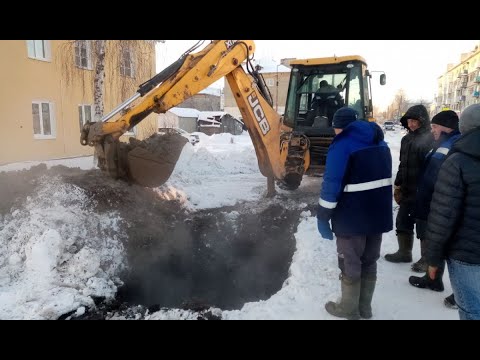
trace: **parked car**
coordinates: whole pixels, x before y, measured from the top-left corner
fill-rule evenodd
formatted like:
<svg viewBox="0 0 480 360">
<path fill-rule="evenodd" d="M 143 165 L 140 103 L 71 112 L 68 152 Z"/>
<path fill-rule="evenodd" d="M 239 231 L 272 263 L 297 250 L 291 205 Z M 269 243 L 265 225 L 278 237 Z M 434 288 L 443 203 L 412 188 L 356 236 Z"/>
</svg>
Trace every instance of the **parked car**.
<svg viewBox="0 0 480 360">
<path fill-rule="evenodd" d="M 193 145 L 194 145 L 200 141 L 199 136 L 195 134 L 191 134 L 184 130 L 180 128 L 158 128 L 158 133 L 162 135 L 165 134 L 177 134 L 182 136 L 188 139 L 189 142 Z"/>
<path fill-rule="evenodd" d="M 395 126 L 393 121 L 385 121 L 383 125 L 385 131 L 390 130 L 395 130 Z"/>
</svg>

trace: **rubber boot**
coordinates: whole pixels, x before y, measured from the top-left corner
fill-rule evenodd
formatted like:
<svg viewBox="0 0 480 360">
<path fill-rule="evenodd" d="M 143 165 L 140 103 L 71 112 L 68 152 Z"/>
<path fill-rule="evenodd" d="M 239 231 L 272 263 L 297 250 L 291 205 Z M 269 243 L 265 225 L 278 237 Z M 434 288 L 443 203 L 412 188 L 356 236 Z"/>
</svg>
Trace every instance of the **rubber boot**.
<svg viewBox="0 0 480 360">
<path fill-rule="evenodd" d="M 412 261 L 413 236 L 413 234 L 401 233 L 397 233 L 397 239 L 399 246 L 399 250 L 393 254 L 389 254 L 385 255 L 385 259 L 390 262 L 397 263 L 407 263 Z"/>
<path fill-rule="evenodd" d="M 376 275 L 365 275 L 367 276 L 362 276 L 361 283 L 360 297 L 359 304 L 359 312 L 361 317 L 365 319 L 369 319 L 373 317 L 371 304 L 377 280 Z"/>
<path fill-rule="evenodd" d="M 360 319 L 359 308 L 360 291 L 361 285 L 361 281 L 359 280 L 354 281 L 343 275 L 341 279 L 341 291 L 342 295 L 341 299 L 339 303 L 331 302 L 331 301 L 325 304 L 325 308 L 329 314 L 337 317 L 344 318 L 351 320 L 356 320 Z"/>
<path fill-rule="evenodd" d="M 444 287 L 442 279 L 444 270 L 443 268 L 438 268 L 436 275 L 434 280 L 431 280 L 427 273 L 422 277 L 410 276 L 409 283 L 413 286 L 420 288 L 426 288 L 435 291 L 440 292 L 444 291 Z"/>
<path fill-rule="evenodd" d="M 422 240 L 420 241 L 421 251 L 421 258 L 411 266 L 411 270 L 415 272 L 422 273 L 423 273 L 427 272 L 428 268 L 428 263 L 427 265 L 425 257 L 426 249 L 426 240 Z"/>
<path fill-rule="evenodd" d="M 454 295 L 452 292 L 452 294 L 445 298 L 444 300 L 444 304 L 447 308 L 454 309 L 458 309 L 458 307 L 455 301 Z"/>
</svg>

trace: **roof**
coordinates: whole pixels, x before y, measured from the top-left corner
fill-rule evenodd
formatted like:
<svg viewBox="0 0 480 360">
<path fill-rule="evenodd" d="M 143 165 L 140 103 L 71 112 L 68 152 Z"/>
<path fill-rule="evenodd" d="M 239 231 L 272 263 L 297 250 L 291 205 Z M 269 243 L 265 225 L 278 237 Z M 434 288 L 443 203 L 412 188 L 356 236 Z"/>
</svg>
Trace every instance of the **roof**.
<svg viewBox="0 0 480 360">
<path fill-rule="evenodd" d="M 329 57 L 318 58 L 304 59 L 292 60 L 289 65 L 316 65 L 329 64 L 336 63 L 336 64 L 349 61 L 356 61 L 354 60 L 360 61 L 366 64 L 366 62 L 364 58 L 360 56 L 356 55 L 353 55 L 349 56 L 345 56 L 335 57 L 337 56 Z"/>
<path fill-rule="evenodd" d="M 220 118 L 226 114 L 226 112 L 220 111 L 203 111 L 199 112 L 198 120 L 210 120 L 209 117 L 212 118 L 216 116 L 219 116 Z"/>
<path fill-rule="evenodd" d="M 200 112 L 199 110 L 191 108 L 184 108 L 174 107 L 168 110 L 169 111 L 178 116 L 181 117 L 197 118 L 199 116 Z"/>
<path fill-rule="evenodd" d="M 288 67 L 279 63 L 277 63 L 273 60 L 269 59 L 262 58 L 264 59 L 259 59 L 255 61 L 254 62 L 254 66 L 259 64 L 260 68 L 259 73 L 288 73 L 292 70 Z M 244 68 L 245 70 L 245 64 L 241 64 Z"/>
<path fill-rule="evenodd" d="M 260 73 L 275 73 L 279 72 L 280 73 L 291 72 L 290 68 L 282 64 L 277 63 L 273 60 L 267 59 L 258 59 L 257 64 L 261 66 Z M 277 68 L 278 66 L 278 70 L 277 72 Z"/>
<path fill-rule="evenodd" d="M 221 93 L 222 89 L 218 88 L 211 87 L 207 87 L 207 88 L 199 92 L 199 93 L 204 94 L 214 95 L 217 96 L 221 96 Z"/>
<path fill-rule="evenodd" d="M 198 126 L 203 127 L 220 127 L 222 123 L 218 121 L 210 119 L 200 119 L 198 120 L 203 122 L 198 124 L 200 125 Z"/>
</svg>

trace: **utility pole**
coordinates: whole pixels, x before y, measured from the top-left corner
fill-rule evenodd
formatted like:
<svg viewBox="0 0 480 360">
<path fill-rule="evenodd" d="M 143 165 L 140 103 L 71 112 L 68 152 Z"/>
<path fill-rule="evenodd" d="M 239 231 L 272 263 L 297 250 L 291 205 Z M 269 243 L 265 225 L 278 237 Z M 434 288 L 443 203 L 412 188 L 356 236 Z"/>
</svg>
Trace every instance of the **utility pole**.
<svg viewBox="0 0 480 360">
<path fill-rule="evenodd" d="M 276 69 L 276 97 L 275 106 L 277 113 L 278 111 L 278 101 L 279 83 L 279 78 L 278 67 L 282 64 L 277 64 Z"/>
</svg>

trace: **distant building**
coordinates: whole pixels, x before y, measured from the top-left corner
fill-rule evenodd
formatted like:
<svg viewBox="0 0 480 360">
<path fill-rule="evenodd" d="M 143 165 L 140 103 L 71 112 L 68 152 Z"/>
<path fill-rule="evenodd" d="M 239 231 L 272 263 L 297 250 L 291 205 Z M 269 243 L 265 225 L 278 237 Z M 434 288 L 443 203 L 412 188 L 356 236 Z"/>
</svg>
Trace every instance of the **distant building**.
<svg viewBox="0 0 480 360">
<path fill-rule="evenodd" d="M 237 136 L 243 132 L 243 122 L 227 113 L 220 111 L 199 111 L 195 109 L 174 107 L 164 114 L 160 114 L 158 118 L 158 128 L 168 127 L 166 128 L 177 127 L 185 130 L 188 132 L 202 132 L 208 135 L 223 133 L 230 133 Z"/>
<path fill-rule="evenodd" d="M 446 72 L 438 78 L 438 89 L 435 101 L 434 113 L 438 113 L 440 111 L 450 109 L 459 113 L 468 106 L 474 104 L 479 103 L 480 93 L 480 41 L 471 52 L 461 54 L 459 64 L 448 64 Z"/>
<path fill-rule="evenodd" d="M 259 72 L 264 78 L 273 100 L 273 107 L 278 113 L 283 114 L 285 107 L 291 69 L 284 65 L 275 63 L 273 60 L 266 60 L 265 59 L 257 61 L 261 68 Z M 225 81 L 224 94 L 224 111 L 236 118 L 241 118 L 241 114 L 230 88 Z"/>
<path fill-rule="evenodd" d="M 243 133 L 243 127 L 244 125 L 242 121 L 234 117 L 229 114 L 225 114 L 221 119 L 222 128 L 222 132 L 225 133 L 229 133 L 233 135 L 239 135 Z"/>
<path fill-rule="evenodd" d="M 222 110 L 221 99 L 222 94 L 222 90 L 218 88 L 213 88 L 209 87 L 187 99 L 182 103 L 176 106 L 182 108 L 191 108 L 196 109 L 202 111 L 218 111 Z"/>
<path fill-rule="evenodd" d="M 158 128 L 165 128 L 177 127 L 191 133 L 197 131 L 197 121 L 200 111 L 195 109 L 189 108 L 183 108 L 176 107 L 172 108 L 164 114 L 160 114 L 158 117 Z"/>
</svg>

